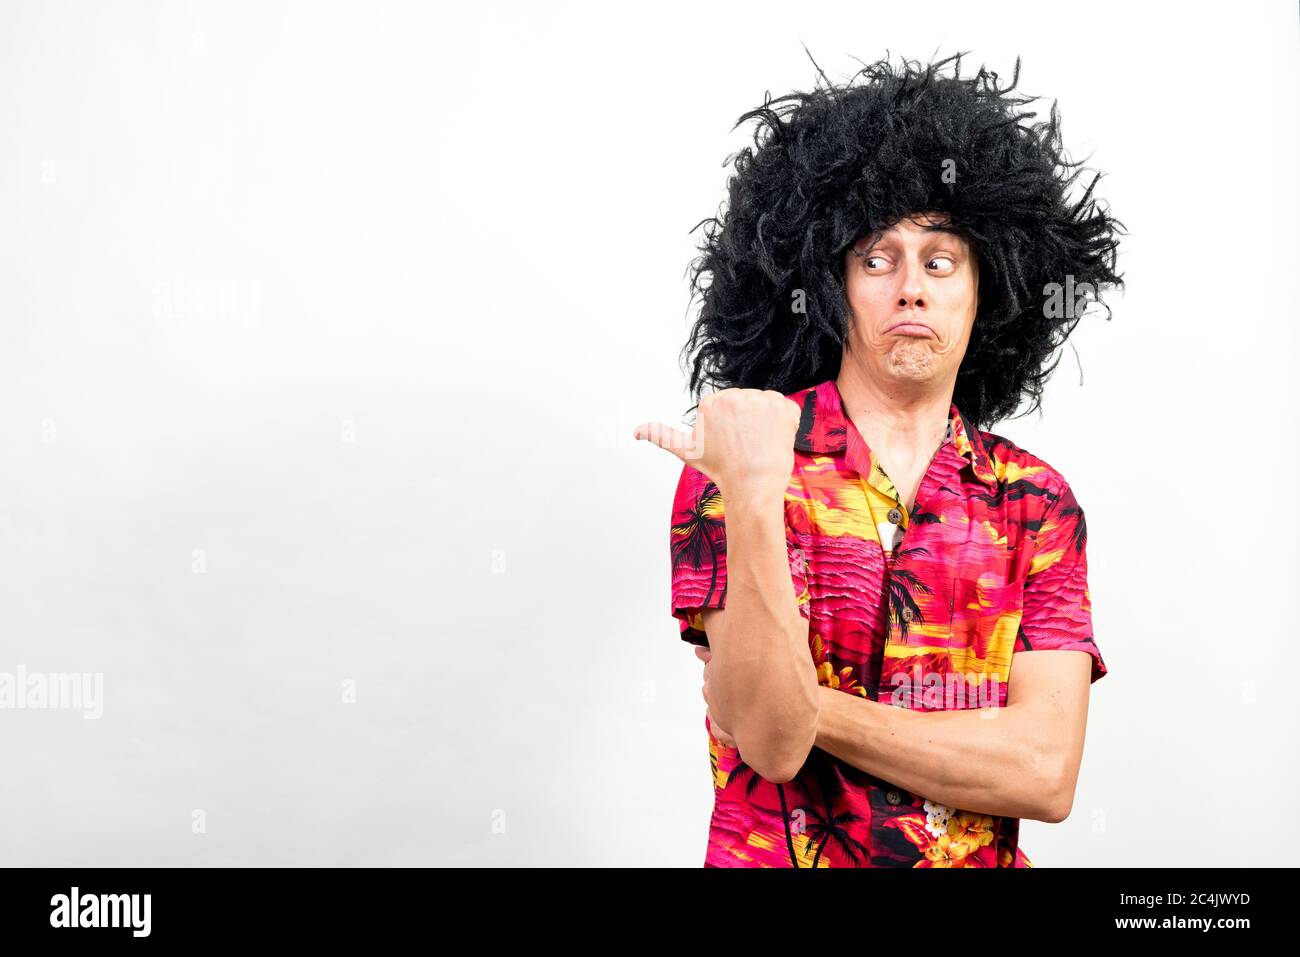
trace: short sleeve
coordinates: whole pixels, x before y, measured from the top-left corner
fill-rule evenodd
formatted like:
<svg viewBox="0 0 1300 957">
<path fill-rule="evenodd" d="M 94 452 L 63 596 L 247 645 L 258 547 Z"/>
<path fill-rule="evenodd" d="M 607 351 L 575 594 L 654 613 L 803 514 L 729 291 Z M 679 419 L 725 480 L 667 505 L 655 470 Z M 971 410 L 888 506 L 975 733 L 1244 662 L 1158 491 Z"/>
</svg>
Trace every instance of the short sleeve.
<svg viewBox="0 0 1300 957">
<path fill-rule="evenodd" d="M 700 615 L 704 608 L 725 608 L 727 585 L 725 516 L 721 494 L 717 486 L 700 471 L 689 465 L 684 465 L 673 500 L 670 536 L 671 571 L 671 612 L 678 622 L 682 641 L 705 647 L 709 646 Z M 792 540 L 787 522 L 787 555 L 790 565 L 792 588 L 802 615 L 808 618 L 810 597 L 804 551 Z"/>
<path fill-rule="evenodd" d="M 1025 584 L 1022 619 L 1014 648 L 1016 652 L 1035 650 L 1078 650 L 1087 652 L 1092 658 L 1090 683 L 1095 682 L 1108 672 L 1094 639 L 1090 596 L 1087 580 L 1086 540 L 1087 536 L 1085 515 L 1067 482 L 1047 509 L 1038 530 L 1035 549 Z"/>
</svg>

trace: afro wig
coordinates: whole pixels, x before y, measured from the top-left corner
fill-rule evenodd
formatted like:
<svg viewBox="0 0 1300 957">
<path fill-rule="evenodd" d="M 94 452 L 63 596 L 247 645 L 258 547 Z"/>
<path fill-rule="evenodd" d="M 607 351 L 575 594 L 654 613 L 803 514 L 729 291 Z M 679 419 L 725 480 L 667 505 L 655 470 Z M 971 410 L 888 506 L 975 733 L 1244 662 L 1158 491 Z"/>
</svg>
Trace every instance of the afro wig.
<svg viewBox="0 0 1300 957">
<path fill-rule="evenodd" d="M 953 401 L 979 429 L 1012 416 L 1026 399 L 1039 409 L 1043 387 L 1059 360 L 1049 362 L 1081 318 L 1073 299 L 1065 309 L 1051 308 L 1049 290 L 1076 289 L 1077 302 L 1100 301 L 1099 289 L 1124 284 L 1114 271 L 1117 238 L 1124 228 L 1092 196 L 1099 172 L 1077 203 L 1066 196 L 1082 169 L 1062 151 L 1056 102 L 1047 122 L 1021 124 L 1036 112 L 1017 109 L 1039 98 L 1010 95 L 1019 80 L 1020 58 L 1010 84 L 1000 88 L 997 73 L 982 68 L 972 77 L 960 77 L 960 53 L 925 67 L 905 59 L 896 71 L 887 58 L 864 67 L 844 85 L 834 86 L 817 66 L 823 85 L 773 99 L 741 116 L 733 128 L 755 118 L 754 145 L 734 154 L 725 210 L 701 223 L 706 237 L 691 268 L 691 293 L 703 302 L 682 354 L 694 354 L 689 383 L 696 406 L 705 386 L 768 389 L 788 393 L 837 376 L 852 317 L 844 286 L 844 254 L 858 240 L 925 211 L 938 212 L 971 241 L 978 254 L 979 302 L 971 337 L 956 379 Z M 953 77 L 938 71 L 954 62 Z"/>
</svg>

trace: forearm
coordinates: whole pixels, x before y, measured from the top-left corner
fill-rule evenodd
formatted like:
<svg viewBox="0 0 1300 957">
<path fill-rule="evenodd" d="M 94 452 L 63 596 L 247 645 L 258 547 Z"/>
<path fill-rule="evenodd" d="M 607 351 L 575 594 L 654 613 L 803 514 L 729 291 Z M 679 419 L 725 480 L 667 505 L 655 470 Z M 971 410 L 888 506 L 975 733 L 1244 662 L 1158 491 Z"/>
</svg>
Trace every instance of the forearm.
<svg viewBox="0 0 1300 957">
<path fill-rule="evenodd" d="M 992 815 L 1052 820 L 1060 803 L 1060 755 L 1054 754 L 1041 730 L 1043 716 L 1026 706 L 921 712 L 860 698 L 823 686 L 815 746 L 860 769 L 932 801 L 959 809 Z"/>
<path fill-rule="evenodd" d="M 808 645 L 808 622 L 801 614 L 792 590 L 781 491 L 773 493 L 735 494 L 725 502 L 728 577 L 725 633 L 716 642 L 711 635 L 710 704 L 719 722 L 735 739 L 743 758 L 763 776 L 778 780 L 791 778 L 807 757 L 815 739 L 820 701 L 817 676 Z"/>
</svg>

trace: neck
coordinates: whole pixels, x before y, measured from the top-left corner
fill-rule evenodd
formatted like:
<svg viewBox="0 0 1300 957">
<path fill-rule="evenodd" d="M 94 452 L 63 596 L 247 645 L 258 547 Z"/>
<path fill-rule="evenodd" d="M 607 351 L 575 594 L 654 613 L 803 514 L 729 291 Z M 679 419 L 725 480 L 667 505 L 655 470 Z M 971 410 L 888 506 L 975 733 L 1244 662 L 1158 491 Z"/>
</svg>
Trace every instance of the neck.
<svg viewBox="0 0 1300 957">
<path fill-rule="evenodd" d="M 844 362 L 836 381 L 846 413 L 870 448 L 883 451 L 890 450 L 907 455 L 929 455 L 940 443 L 946 431 L 952 402 L 953 382 L 937 388 L 920 386 L 904 390 L 873 380 L 850 362 Z"/>
</svg>

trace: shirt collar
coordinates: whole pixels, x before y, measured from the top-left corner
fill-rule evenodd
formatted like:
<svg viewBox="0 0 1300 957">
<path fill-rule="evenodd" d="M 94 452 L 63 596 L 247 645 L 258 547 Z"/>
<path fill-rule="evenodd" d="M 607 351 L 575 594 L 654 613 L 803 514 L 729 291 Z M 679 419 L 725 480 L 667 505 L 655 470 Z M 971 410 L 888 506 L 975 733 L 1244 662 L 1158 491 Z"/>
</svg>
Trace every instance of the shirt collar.
<svg viewBox="0 0 1300 957">
<path fill-rule="evenodd" d="M 835 380 L 830 379 L 817 385 L 787 394 L 788 398 L 800 405 L 803 413 L 793 447 L 803 452 L 819 454 L 845 454 L 848 442 L 848 433 L 851 423 L 844 411 L 842 398 Z M 995 490 L 998 483 L 979 430 L 971 427 L 954 402 L 950 408 L 948 441 L 952 443 L 957 453 L 967 460 L 977 478 Z"/>
</svg>

